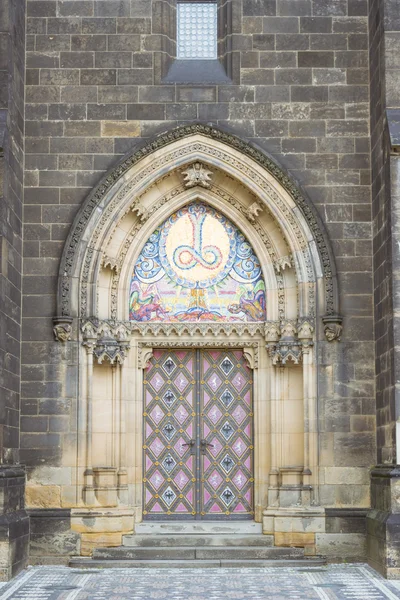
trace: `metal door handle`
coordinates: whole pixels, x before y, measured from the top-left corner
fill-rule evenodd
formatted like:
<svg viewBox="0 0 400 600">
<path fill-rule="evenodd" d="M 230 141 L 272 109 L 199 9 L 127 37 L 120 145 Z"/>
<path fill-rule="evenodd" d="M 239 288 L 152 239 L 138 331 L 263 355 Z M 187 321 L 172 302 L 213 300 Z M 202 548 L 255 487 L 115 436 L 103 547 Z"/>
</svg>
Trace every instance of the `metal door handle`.
<svg viewBox="0 0 400 600">
<path fill-rule="evenodd" d="M 201 453 L 204 454 L 206 453 L 207 447 L 214 448 L 214 445 L 210 443 L 208 443 L 206 439 L 202 439 L 200 442 L 200 445 Z"/>
<path fill-rule="evenodd" d="M 195 454 L 196 452 L 195 447 L 196 441 L 194 438 L 187 443 L 184 443 L 180 446 L 185 447 L 190 447 L 191 451 L 191 454 Z"/>
</svg>

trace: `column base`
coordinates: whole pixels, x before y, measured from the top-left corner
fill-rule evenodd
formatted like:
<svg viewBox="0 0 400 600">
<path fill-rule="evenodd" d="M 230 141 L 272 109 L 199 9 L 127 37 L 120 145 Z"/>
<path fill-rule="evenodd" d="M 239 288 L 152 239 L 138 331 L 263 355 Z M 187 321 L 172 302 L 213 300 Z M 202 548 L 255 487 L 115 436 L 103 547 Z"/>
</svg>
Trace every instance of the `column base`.
<svg viewBox="0 0 400 600">
<path fill-rule="evenodd" d="M 317 542 L 316 535 L 325 532 L 325 512 L 323 508 L 319 507 L 301 507 L 297 508 L 269 508 L 263 511 L 263 534 L 268 535 L 273 535 L 275 546 L 288 547 L 300 547 L 305 549 L 305 554 L 311 556 L 316 554 L 316 550 Z"/>
<path fill-rule="evenodd" d="M 107 547 L 117 547 L 122 545 L 122 539 L 123 535 L 133 533 L 134 529 L 134 513 L 133 509 L 122 509 L 114 508 L 106 509 L 99 508 L 97 509 L 71 509 L 71 530 L 80 534 L 81 540 L 80 551 L 82 556 L 91 556 L 94 548 Z"/>
</svg>

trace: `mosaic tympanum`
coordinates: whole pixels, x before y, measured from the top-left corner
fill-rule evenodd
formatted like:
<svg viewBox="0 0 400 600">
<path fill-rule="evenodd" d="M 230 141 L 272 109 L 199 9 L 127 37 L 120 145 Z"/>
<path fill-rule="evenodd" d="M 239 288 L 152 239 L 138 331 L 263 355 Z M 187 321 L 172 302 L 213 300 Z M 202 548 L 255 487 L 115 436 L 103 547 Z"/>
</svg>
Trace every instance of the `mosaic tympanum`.
<svg viewBox="0 0 400 600">
<path fill-rule="evenodd" d="M 266 320 L 266 301 L 265 286 L 260 263 L 246 237 L 224 216 L 214 209 L 200 202 L 195 202 L 172 214 L 149 238 L 136 262 L 130 288 L 130 320 L 143 322 L 152 321 L 187 322 L 215 321 L 222 322 L 257 322 Z"/>
</svg>

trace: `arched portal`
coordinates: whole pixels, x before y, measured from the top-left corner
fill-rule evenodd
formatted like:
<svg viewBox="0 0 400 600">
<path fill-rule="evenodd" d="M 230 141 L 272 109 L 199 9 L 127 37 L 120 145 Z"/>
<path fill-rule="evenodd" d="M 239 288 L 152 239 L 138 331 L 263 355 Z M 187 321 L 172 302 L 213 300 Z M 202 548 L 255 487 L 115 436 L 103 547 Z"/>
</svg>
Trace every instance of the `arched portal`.
<svg viewBox="0 0 400 600">
<path fill-rule="evenodd" d="M 239 505 L 238 513 L 269 524 L 280 511 L 317 510 L 318 498 L 317 346 L 341 335 L 335 268 L 329 244 L 312 206 L 290 180 L 266 155 L 235 137 L 201 124 L 175 130 L 132 154 L 112 171 L 85 202 L 68 237 L 60 268 L 56 338 L 76 340 L 81 375 L 77 401 L 78 429 L 76 504 L 82 507 L 134 508 L 136 521 L 140 521 L 151 506 L 165 518 L 212 513 L 211 506 L 218 504 L 218 516 L 230 516 Z M 237 486 L 227 472 L 226 487 L 217 485 L 218 503 L 191 505 L 185 480 L 196 480 L 195 463 L 206 472 L 199 443 L 222 447 L 214 457 L 209 449 L 210 477 L 221 477 L 225 455 L 233 459 L 233 445 L 223 443 L 223 427 L 234 429 L 236 441 L 240 439 L 250 456 L 247 473 L 236 453 Z M 206 415 L 204 395 L 207 377 L 203 361 L 211 363 L 221 382 L 212 397 L 216 423 L 208 422 L 209 437 L 199 416 Z M 161 373 L 159 392 L 183 397 L 181 409 L 193 414 L 193 424 L 183 424 L 157 393 L 156 372 Z M 234 388 L 234 377 L 245 377 L 250 395 L 243 422 L 228 420 L 244 400 Z M 192 387 L 192 401 L 168 377 L 167 361 Z M 167 426 L 189 453 L 194 450 L 197 462 L 184 459 L 161 427 Z M 183 488 L 159 466 L 166 460 L 177 463 Z M 238 396 L 231 407 L 218 404 L 225 393 Z M 232 362 L 232 376 L 221 371 L 223 361 Z M 243 475 L 248 494 L 246 503 L 240 490 Z M 151 387 L 150 414 L 146 402 L 147 384 Z M 202 436 L 188 435 L 196 427 L 202 428 Z M 196 394 L 200 412 L 191 403 Z M 204 377 L 194 375 L 193 364 Z"/>
</svg>

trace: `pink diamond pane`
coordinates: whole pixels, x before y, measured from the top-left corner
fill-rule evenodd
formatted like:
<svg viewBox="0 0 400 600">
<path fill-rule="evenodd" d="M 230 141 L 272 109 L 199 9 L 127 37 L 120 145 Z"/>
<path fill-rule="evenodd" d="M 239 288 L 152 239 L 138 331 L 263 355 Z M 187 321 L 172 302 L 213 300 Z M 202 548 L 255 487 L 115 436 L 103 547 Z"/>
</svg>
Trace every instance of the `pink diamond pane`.
<svg viewBox="0 0 400 600">
<path fill-rule="evenodd" d="M 184 391 L 188 384 L 189 383 L 186 377 L 181 373 L 176 377 L 176 378 L 174 381 L 175 385 L 179 390 L 182 393 Z"/>
<path fill-rule="evenodd" d="M 249 439 L 251 436 L 251 425 L 249 424 L 245 427 L 244 431 L 245 433 L 248 437 Z"/>
<path fill-rule="evenodd" d="M 193 467 L 193 456 L 190 456 L 186 462 L 187 463 L 185 463 L 189 471 L 191 472 Z"/>
<path fill-rule="evenodd" d="M 205 375 L 210 367 L 210 363 L 206 360 L 208 359 L 204 359 L 203 362 L 203 371 Z"/>
<path fill-rule="evenodd" d="M 149 391 L 146 391 L 146 406 L 147 406 L 153 401 L 153 397 Z"/>
<path fill-rule="evenodd" d="M 209 467 L 211 464 L 210 460 L 205 456 L 204 459 L 204 464 L 203 462 L 204 470 L 205 471 L 207 471 Z"/>
<path fill-rule="evenodd" d="M 249 503 L 250 505 L 252 498 L 252 491 L 251 489 L 249 490 L 245 493 L 245 498 Z"/>
<path fill-rule="evenodd" d="M 184 503 L 180 503 L 175 510 L 175 512 L 182 513 L 187 513 L 188 511 L 188 509 L 182 504 Z"/>
<path fill-rule="evenodd" d="M 237 423 L 240 424 L 242 423 L 246 416 L 246 413 L 243 408 L 239 405 L 239 407 L 238 405 L 232 414 L 232 415 Z"/>
<path fill-rule="evenodd" d="M 207 437 L 210 431 L 210 429 L 206 423 L 204 423 L 204 437 Z"/>
<path fill-rule="evenodd" d="M 232 378 L 232 383 L 237 390 L 240 391 L 241 391 L 244 386 L 246 382 L 246 381 L 244 377 L 241 373 L 237 373 L 233 379 Z"/>
<path fill-rule="evenodd" d="M 153 494 L 149 491 L 151 490 L 146 489 L 146 503 L 149 503 L 152 498 L 153 498 Z"/>
<path fill-rule="evenodd" d="M 191 421 L 188 427 L 187 426 L 186 432 L 189 438 L 191 438 L 193 437 L 192 432 L 193 434 L 193 424 Z"/>
<path fill-rule="evenodd" d="M 251 457 L 249 456 L 246 460 L 244 464 L 245 464 L 246 467 L 249 471 L 251 468 Z"/>
<path fill-rule="evenodd" d="M 207 382 L 212 391 L 215 393 L 220 386 L 222 382 L 218 375 L 215 373 L 213 373 Z"/>
<path fill-rule="evenodd" d="M 223 479 L 219 473 L 215 470 L 214 470 L 212 474 L 208 477 L 208 481 L 211 486 L 212 486 L 214 490 L 218 488 L 222 482 L 224 480 Z"/>
<path fill-rule="evenodd" d="M 210 396 L 204 391 L 204 397 L 203 399 L 204 407 L 207 405 L 210 400 Z"/>
<path fill-rule="evenodd" d="M 150 481 L 155 489 L 158 490 L 163 483 L 165 481 L 163 476 L 162 476 L 158 470 L 150 477 Z"/>
<path fill-rule="evenodd" d="M 211 498 L 211 494 L 207 491 L 208 490 L 204 488 L 204 492 L 203 496 L 204 500 L 204 504 L 208 504 L 207 503 L 210 499 Z"/>
<path fill-rule="evenodd" d="M 233 450 L 236 454 L 237 456 L 241 457 L 243 453 L 247 450 L 247 445 L 239 436 L 239 438 L 233 445 Z"/>
<path fill-rule="evenodd" d="M 193 395 L 192 390 L 188 390 L 190 391 L 188 392 L 185 399 L 188 404 L 192 409 L 193 405 Z"/>
<path fill-rule="evenodd" d="M 193 490 L 191 489 L 187 492 L 186 497 L 187 499 L 190 504 L 192 504 L 193 500 Z"/>
<path fill-rule="evenodd" d="M 176 409 L 175 416 L 178 422 L 181 424 L 186 420 L 189 414 L 187 410 L 186 410 L 184 406 L 180 406 L 177 410 Z"/>
<path fill-rule="evenodd" d="M 153 409 L 150 413 L 150 415 L 152 419 L 156 424 L 157 425 L 160 423 L 163 418 L 165 414 L 163 410 L 157 405 L 157 406 L 153 408 Z"/>
<path fill-rule="evenodd" d="M 242 503 L 239 503 L 235 508 L 233 512 L 239 512 L 244 513 L 242 512 L 247 512 L 245 508 Z"/>
<path fill-rule="evenodd" d="M 245 476 L 241 470 L 239 470 L 236 474 L 232 480 L 238 489 L 240 490 L 243 488 L 247 481 L 247 477 Z"/>
<path fill-rule="evenodd" d="M 213 350 L 215 351 L 210 351 L 210 355 L 213 359 L 215 363 L 219 358 L 222 352 L 217 350 L 217 351 Z"/>
<path fill-rule="evenodd" d="M 157 350 L 154 350 L 153 355 L 155 361 L 158 362 L 160 358 L 161 358 L 164 353 L 164 351 L 159 349 L 155 349 Z"/>
<path fill-rule="evenodd" d="M 175 482 L 179 488 L 180 489 L 182 490 L 185 486 L 189 480 L 189 479 L 185 473 L 181 470 L 174 479 Z"/>
<path fill-rule="evenodd" d="M 178 441 L 176 443 L 174 447 L 177 453 L 182 457 L 187 451 L 189 447 L 190 446 L 186 446 L 183 444 L 187 443 L 181 436 Z"/>
<path fill-rule="evenodd" d="M 153 431 L 152 427 L 147 423 L 146 424 L 146 439 L 147 439 L 152 435 Z"/>
<path fill-rule="evenodd" d="M 146 457 L 146 470 L 149 470 L 153 464 L 152 460 L 147 456 Z"/>
<path fill-rule="evenodd" d="M 209 447 L 211 453 L 214 457 L 218 455 L 220 452 L 222 448 L 222 445 L 220 441 L 216 438 L 214 438 L 211 443 L 213 445 Z"/>
<path fill-rule="evenodd" d="M 177 350 L 175 353 L 179 360 L 182 361 L 185 357 L 187 353 L 185 350 Z"/>
<path fill-rule="evenodd" d="M 216 405 L 215 405 L 208 411 L 207 415 L 210 420 L 215 424 L 219 421 L 222 415 L 222 413 Z"/>
<path fill-rule="evenodd" d="M 187 364 L 186 367 L 190 374 L 193 374 L 193 361 L 194 360 L 190 359 Z"/>
<path fill-rule="evenodd" d="M 159 438 L 156 438 L 152 443 L 150 446 L 150 448 L 155 456 L 157 457 L 160 455 L 164 448 L 164 444 L 161 442 Z"/>
<path fill-rule="evenodd" d="M 156 391 L 157 392 L 160 390 L 164 383 L 164 380 L 159 373 L 156 373 L 152 378 L 150 381 L 150 382 L 152 386 Z"/>
<path fill-rule="evenodd" d="M 163 510 L 158 502 L 152 507 L 151 512 L 155 512 L 158 513 L 163 512 Z"/>
<path fill-rule="evenodd" d="M 214 503 L 211 508 L 210 511 L 212 513 L 221 513 L 223 512 L 220 506 L 219 506 L 215 503 Z"/>
<path fill-rule="evenodd" d="M 251 394 L 249 390 L 245 395 L 243 400 L 245 404 L 247 404 L 249 407 L 251 404 Z"/>
</svg>

